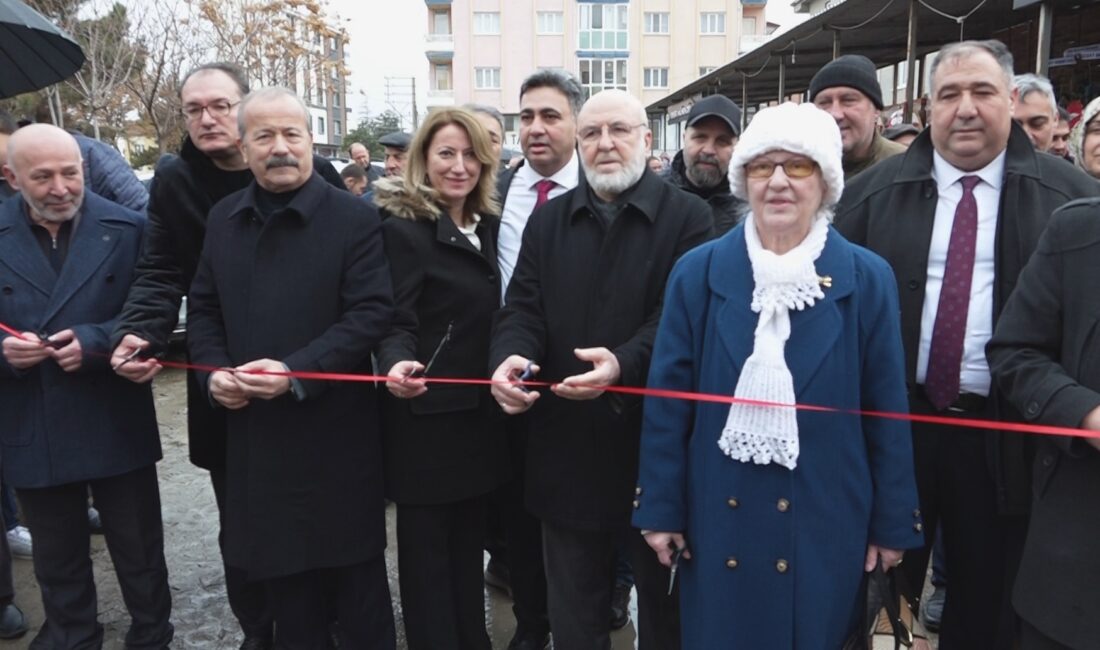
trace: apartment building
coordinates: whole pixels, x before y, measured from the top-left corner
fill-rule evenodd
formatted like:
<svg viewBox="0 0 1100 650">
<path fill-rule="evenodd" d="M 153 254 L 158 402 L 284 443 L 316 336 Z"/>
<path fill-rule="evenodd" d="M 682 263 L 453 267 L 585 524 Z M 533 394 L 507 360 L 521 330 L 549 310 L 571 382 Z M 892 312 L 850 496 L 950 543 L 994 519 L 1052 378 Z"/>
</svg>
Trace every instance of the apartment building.
<svg viewBox="0 0 1100 650">
<path fill-rule="evenodd" d="M 305 46 L 305 53 L 294 57 L 287 62 L 286 69 L 293 70 L 293 78 L 284 82 L 301 96 L 309 108 L 314 144 L 314 153 L 324 156 L 336 156 L 342 153 L 344 135 L 347 131 L 350 111 L 347 105 L 347 67 L 345 63 L 346 36 L 316 17 L 292 22 L 295 33 L 301 31 L 299 43 Z"/>
<path fill-rule="evenodd" d="M 645 106 L 737 57 L 766 40 L 765 0 L 427 0 L 429 26 L 425 49 L 429 70 L 428 108 L 472 102 L 498 107 L 506 115 L 506 143 L 516 144 L 518 136 L 519 87 L 526 76 L 539 68 L 562 68 L 577 75 L 588 95 L 612 87 L 632 92 Z"/>
</svg>

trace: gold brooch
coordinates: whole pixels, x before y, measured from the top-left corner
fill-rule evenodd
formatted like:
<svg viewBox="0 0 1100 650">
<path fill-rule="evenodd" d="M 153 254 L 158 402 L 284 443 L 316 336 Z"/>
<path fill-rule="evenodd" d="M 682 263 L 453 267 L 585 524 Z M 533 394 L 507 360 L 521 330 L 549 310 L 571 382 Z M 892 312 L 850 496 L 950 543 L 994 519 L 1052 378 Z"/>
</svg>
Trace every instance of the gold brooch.
<svg viewBox="0 0 1100 650">
<path fill-rule="evenodd" d="M 831 276 L 818 276 L 818 283 L 827 288 L 832 288 L 832 280 Z"/>
</svg>

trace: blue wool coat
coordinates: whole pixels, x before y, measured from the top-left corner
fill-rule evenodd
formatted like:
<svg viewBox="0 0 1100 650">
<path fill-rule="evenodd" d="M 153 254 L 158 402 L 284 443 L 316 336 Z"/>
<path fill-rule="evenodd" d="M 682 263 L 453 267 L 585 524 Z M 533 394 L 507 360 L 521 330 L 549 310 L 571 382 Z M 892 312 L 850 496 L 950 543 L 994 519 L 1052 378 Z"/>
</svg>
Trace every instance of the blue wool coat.
<svg viewBox="0 0 1100 650">
<path fill-rule="evenodd" d="M 0 205 L 0 321 L 18 330 L 53 334 L 71 328 L 82 345 L 84 357 L 80 370 L 65 372 L 50 358 L 25 371 L 10 367 L 0 354 L 0 435 L 5 483 L 17 488 L 40 488 L 118 475 L 156 463 L 162 456 L 150 386 L 135 384 L 118 376 L 109 368 L 109 337 L 126 297 L 140 250 L 145 216 L 86 192 L 80 218 L 72 234 L 68 255 L 60 274 L 54 272 L 31 232 L 22 197 L 14 197 Z"/>
<path fill-rule="evenodd" d="M 739 462 L 728 458 L 717 445 L 730 408 L 724 404 L 650 398 L 645 403 L 639 479 L 633 524 L 640 529 L 685 532 L 692 558 L 680 564 L 682 633 L 685 649 L 837 650 L 856 626 L 861 608 L 859 590 L 868 543 L 899 550 L 922 544 L 909 426 L 905 422 L 844 414 L 798 411 L 800 451 L 796 469 Z M 831 228 L 815 269 L 833 283 L 812 308 L 791 313 L 792 333 L 784 351 L 799 403 L 906 413 L 907 407 L 896 287 L 890 268 L 876 255 L 850 244 Z M 732 395 L 743 363 L 752 352 L 757 314 L 750 309 L 753 280 L 742 224 L 726 235 L 686 254 L 671 273 L 649 377 L 649 386 Z"/>
</svg>

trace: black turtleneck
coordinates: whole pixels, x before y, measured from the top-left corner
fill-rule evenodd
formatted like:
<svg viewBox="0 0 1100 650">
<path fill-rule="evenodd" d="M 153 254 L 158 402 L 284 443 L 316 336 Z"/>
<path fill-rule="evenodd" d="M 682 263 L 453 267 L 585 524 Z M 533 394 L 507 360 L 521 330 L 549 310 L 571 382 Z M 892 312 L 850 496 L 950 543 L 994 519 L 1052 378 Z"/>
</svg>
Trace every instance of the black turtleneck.
<svg viewBox="0 0 1100 650">
<path fill-rule="evenodd" d="M 266 190 L 257 184 L 255 197 L 257 210 L 264 219 L 279 211 L 286 209 L 298 194 L 301 189 L 301 187 L 285 192 L 276 193 Z"/>
</svg>

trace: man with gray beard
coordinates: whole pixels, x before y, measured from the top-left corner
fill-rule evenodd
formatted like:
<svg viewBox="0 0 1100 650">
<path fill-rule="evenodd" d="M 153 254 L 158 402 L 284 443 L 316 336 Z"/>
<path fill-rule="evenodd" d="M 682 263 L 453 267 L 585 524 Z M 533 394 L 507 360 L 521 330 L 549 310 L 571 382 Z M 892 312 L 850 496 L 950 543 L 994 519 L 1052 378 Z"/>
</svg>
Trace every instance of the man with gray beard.
<svg viewBox="0 0 1100 650">
<path fill-rule="evenodd" d="M 694 103 L 687 117 L 682 150 L 676 154 L 664 178 L 672 184 L 707 201 L 713 212 L 716 235 L 722 235 L 740 222 L 747 211 L 747 203 L 731 194 L 728 176 L 730 160 L 740 132 L 741 110 L 733 101 L 722 95 L 711 95 Z"/>
<path fill-rule="evenodd" d="M 641 536 L 629 525 L 635 489 L 641 420 L 641 398 L 605 392 L 607 386 L 644 387 L 668 273 L 679 256 L 712 236 L 712 216 L 706 203 L 667 184 L 646 167 L 651 138 L 642 104 L 624 91 L 606 90 L 590 98 L 578 115 L 577 136 L 584 175 L 578 187 L 549 201 L 532 215 L 524 231 L 516 268 L 494 326 L 489 367 L 495 367 L 493 395 L 509 415 L 531 411 L 531 436 L 527 447 L 525 498 L 528 509 L 542 520 L 550 623 L 555 646 L 575 650 L 606 650 L 610 648 L 609 612 L 617 552 L 624 539 L 637 574 L 640 622 L 656 619 L 658 612 L 646 610 L 652 595 L 667 591 L 668 581 L 652 580 L 638 568 L 653 561 Z M 555 382 L 548 391 L 528 391 L 512 384 L 527 370 L 539 380 Z M 643 626 L 639 635 L 641 649 L 663 647 Z"/>
</svg>

